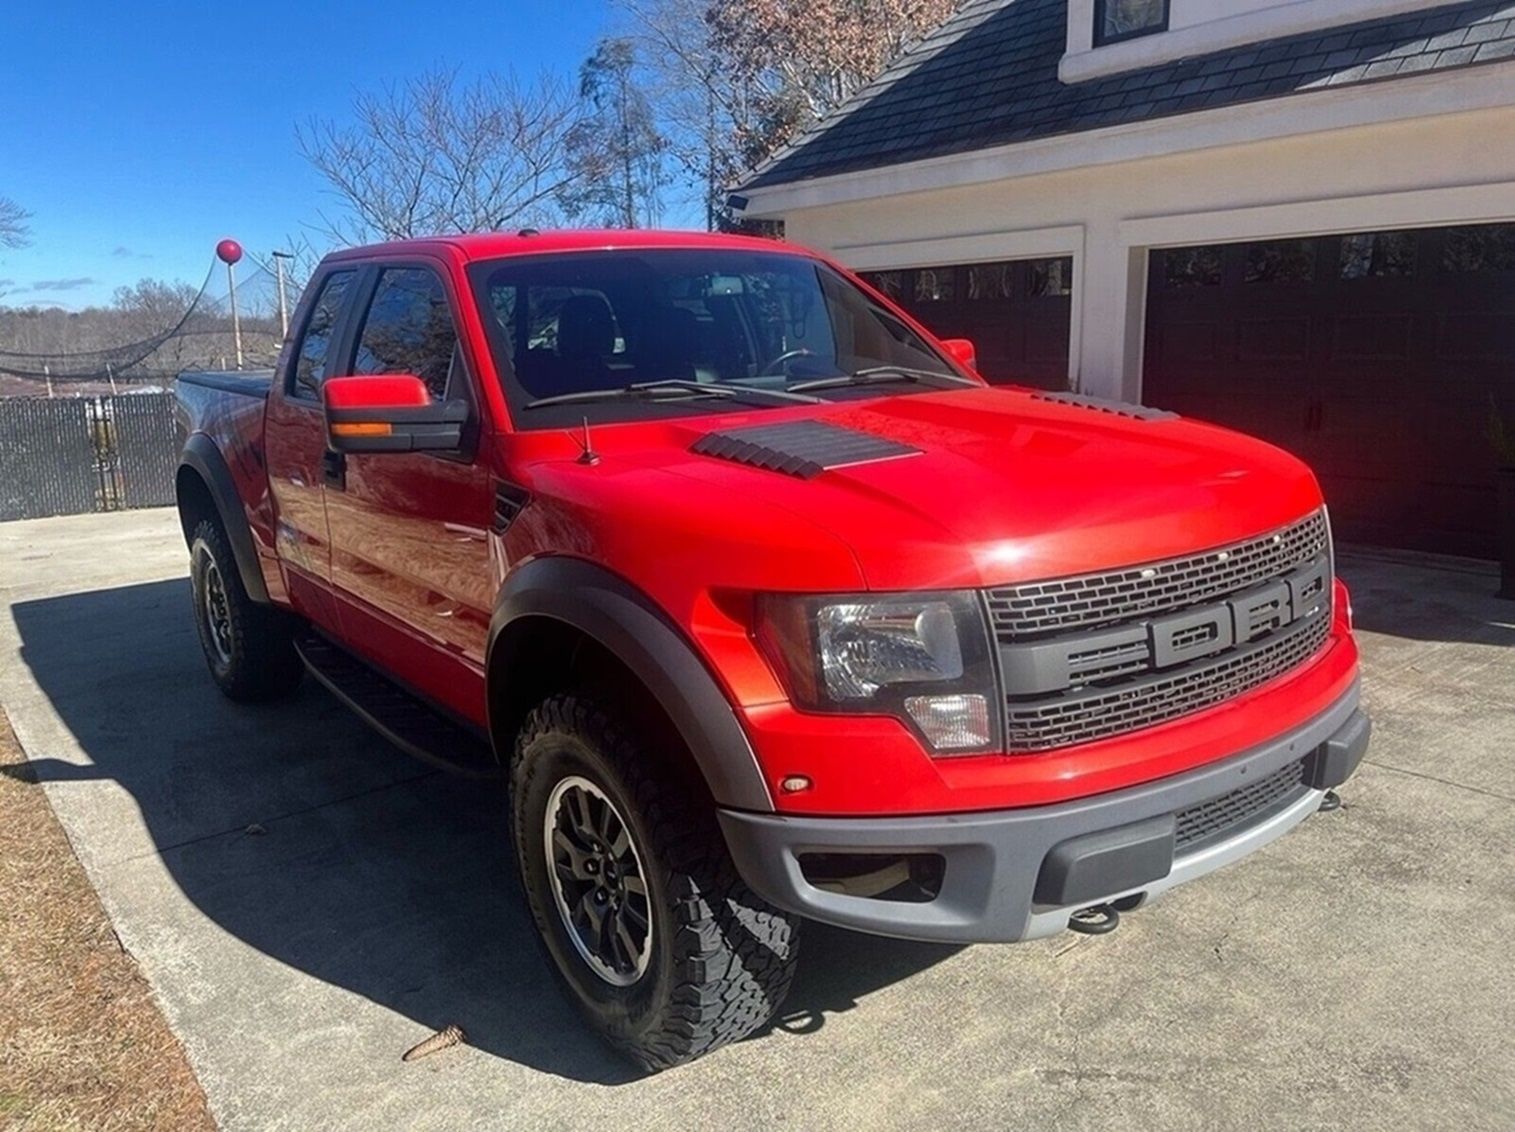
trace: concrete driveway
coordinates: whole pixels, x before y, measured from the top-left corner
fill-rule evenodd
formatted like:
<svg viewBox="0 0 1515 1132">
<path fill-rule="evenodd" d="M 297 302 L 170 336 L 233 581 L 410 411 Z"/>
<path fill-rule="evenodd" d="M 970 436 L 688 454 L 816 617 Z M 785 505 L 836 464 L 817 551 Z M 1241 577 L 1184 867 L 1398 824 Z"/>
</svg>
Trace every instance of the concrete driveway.
<svg viewBox="0 0 1515 1132">
<path fill-rule="evenodd" d="M 145 512 L 3 524 L 0 537 L 0 698 L 124 944 L 139 961 L 187 1049 L 219 1121 L 228 1128 L 453 1128 L 828 1127 L 1291 1128 L 1509 1128 L 1515 1099 L 1515 603 L 1491 600 L 1492 577 L 1347 557 L 1367 658 L 1366 694 L 1377 728 L 1368 763 L 1344 790 L 1345 809 L 1321 816 L 1245 863 L 1174 892 L 1126 919 L 1114 935 L 962 949 L 891 942 L 808 925 L 800 976 L 780 1021 L 769 1031 L 681 1070 L 639 1079 L 585 1034 L 551 982 L 514 889 L 498 792 L 437 774 L 386 747 L 311 682 L 292 703 L 248 709 L 221 700 L 204 672 L 190 619 L 185 552 L 171 513 Z M 473 1043 L 404 1065 L 399 1054 L 437 1028 L 457 1022 Z"/>
</svg>

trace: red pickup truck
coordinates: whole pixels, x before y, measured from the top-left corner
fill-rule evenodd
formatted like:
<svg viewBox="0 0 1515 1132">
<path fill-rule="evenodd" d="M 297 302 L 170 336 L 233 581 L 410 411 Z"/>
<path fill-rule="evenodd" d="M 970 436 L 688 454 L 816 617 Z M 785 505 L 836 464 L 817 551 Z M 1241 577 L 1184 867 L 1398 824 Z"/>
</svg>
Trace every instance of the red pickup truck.
<svg viewBox="0 0 1515 1132">
<path fill-rule="evenodd" d="M 308 286 L 273 374 L 187 374 L 178 381 L 183 448 L 177 483 L 200 637 L 213 679 L 234 700 L 266 699 L 291 690 L 307 670 L 402 748 L 468 772 L 504 774 L 522 887 L 552 967 L 599 1033 L 650 1070 L 686 1061 L 764 1025 L 791 983 L 799 918 L 915 940 L 1008 941 L 1110 927 L 1149 897 L 1254 851 L 1306 819 L 1357 766 L 1368 740 L 1346 590 L 1334 576 L 1329 524 L 1315 477 L 1296 459 L 1261 442 L 1149 408 L 1075 394 L 989 386 L 974 373 L 971 343 L 939 340 L 837 263 L 774 240 L 670 233 L 525 232 L 360 247 L 327 257 Z"/>
</svg>

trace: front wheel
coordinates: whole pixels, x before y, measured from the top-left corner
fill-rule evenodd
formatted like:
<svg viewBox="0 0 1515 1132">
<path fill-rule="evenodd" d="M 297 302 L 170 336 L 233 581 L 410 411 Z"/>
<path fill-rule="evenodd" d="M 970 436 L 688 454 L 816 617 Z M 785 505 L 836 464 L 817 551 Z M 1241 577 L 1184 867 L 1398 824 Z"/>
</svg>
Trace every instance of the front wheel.
<svg viewBox="0 0 1515 1132">
<path fill-rule="evenodd" d="M 729 858 L 708 798 L 676 766 L 633 738 L 609 710 L 587 699 L 564 694 L 547 700 L 530 715 L 517 741 L 511 776 L 514 841 L 526 899 L 551 963 L 589 1022 L 611 1045 L 649 1071 L 686 1062 L 752 1033 L 771 1018 L 791 985 L 797 949 L 794 919 L 761 901 L 739 878 Z"/>
</svg>

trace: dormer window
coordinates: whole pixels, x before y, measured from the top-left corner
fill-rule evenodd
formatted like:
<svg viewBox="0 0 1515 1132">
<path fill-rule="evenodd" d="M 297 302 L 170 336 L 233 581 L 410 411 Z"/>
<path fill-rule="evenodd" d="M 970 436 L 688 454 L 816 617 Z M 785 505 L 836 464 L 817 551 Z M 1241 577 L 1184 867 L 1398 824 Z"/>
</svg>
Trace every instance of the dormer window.
<svg viewBox="0 0 1515 1132">
<path fill-rule="evenodd" d="M 1095 0 L 1094 46 L 1098 47 L 1168 30 L 1169 0 Z"/>
</svg>

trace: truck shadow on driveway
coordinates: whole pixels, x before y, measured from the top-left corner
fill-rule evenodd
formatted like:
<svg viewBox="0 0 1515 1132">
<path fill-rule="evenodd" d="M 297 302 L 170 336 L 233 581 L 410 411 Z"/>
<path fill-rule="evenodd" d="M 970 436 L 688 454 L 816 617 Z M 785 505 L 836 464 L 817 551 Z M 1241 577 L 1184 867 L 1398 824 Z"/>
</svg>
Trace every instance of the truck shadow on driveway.
<svg viewBox="0 0 1515 1132">
<path fill-rule="evenodd" d="M 618 1085 L 638 1076 L 584 1029 L 550 974 L 516 887 L 501 786 L 452 778 L 408 759 L 365 728 L 311 680 L 289 702 L 253 707 L 234 705 L 217 694 L 205 672 L 191 621 L 188 581 L 179 579 L 19 603 L 12 608 L 25 662 L 49 704 L 93 765 L 31 749 L 32 766 L 41 782 L 114 781 L 131 799 L 88 788 L 54 803 L 126 940 L 153 940 L 166 919 L 190 947 L 217 927 L 288 967 L 401 1014 L 431 1031 L 456 1022 L 476 1048 L 548 1073 L 589 1082 Z M 941 962 L 957 949 L 877 939 L 806 924 L 795 989 L 769 1031 L 811 1032 L 870 992 Z M 300 1002 L 282 969 L 260 963 L 219 973 L 217 986 L 194 986 L 195 1017 L 221 1016 L 232 1027 L 252 1000 Z M 172 895 L 156 890 L 135 861 L 154 851 L 207 924 L 185 923 Z M 334 1028 L 343 1041 L 372 1044 L 384 1024 L 357 1012 Z M 291 1051 L 298 1048 L 300 1015 L 284 1019 Z M 158 989 L 170 999 L 191 989 L 169 984 Z M 373 1053 L 398 1060 L 402 1047 Z M 46 712 L 41 702 L 20 711 Z"/>
</svg>

